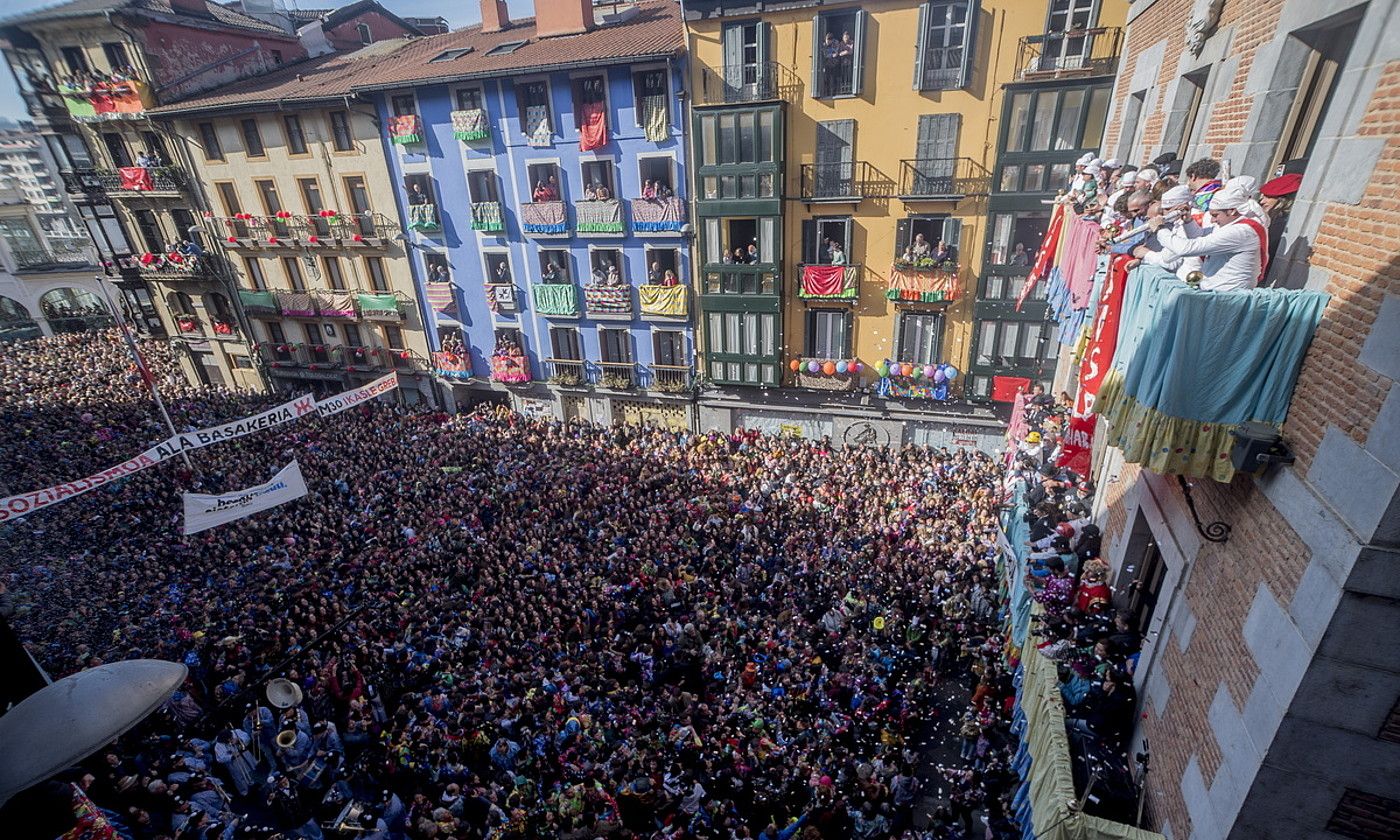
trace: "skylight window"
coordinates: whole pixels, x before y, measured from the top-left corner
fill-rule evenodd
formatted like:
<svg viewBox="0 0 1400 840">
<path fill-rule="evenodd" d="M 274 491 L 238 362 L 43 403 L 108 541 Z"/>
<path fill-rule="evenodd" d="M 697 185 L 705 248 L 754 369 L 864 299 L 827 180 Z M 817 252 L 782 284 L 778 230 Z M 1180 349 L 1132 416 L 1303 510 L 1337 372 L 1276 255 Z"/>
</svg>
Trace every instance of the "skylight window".
<svg viewBox="0 0 1400 840">
<path fill-rule="evenodd" d="M 474 51 L 474 47 L 465 47 L 467 48 L 449 49 L 439 54 L 430 60 L 430 63 L 446 62 L 454 60 L 470 53 Z"/>
<path fill-rule="evenodd" d="M 498 45 L 489 50 L 485 55 L 501 55 L 513 53 L 528 42 L 524 40 L 519 41 L 506 42 Z"/>
</svg>

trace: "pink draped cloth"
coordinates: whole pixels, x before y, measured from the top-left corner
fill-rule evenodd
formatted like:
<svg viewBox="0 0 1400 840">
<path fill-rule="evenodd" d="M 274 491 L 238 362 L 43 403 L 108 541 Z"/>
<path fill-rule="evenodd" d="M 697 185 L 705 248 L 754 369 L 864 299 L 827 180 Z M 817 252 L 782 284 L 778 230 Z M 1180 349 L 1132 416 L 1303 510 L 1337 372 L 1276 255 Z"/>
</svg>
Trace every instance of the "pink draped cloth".
<svg viewBox="0 0 1400 840">
<path fill-rule="evenodd" d="M 1102 227 L 1096 222 L 1079 219 L 1071 226 L 1064 246 L 1060 270 L 1071 296 L 1072 308 L 1077 310 L 1089 307 L 1097 261 L 1097 243 Z"/>
</svg>

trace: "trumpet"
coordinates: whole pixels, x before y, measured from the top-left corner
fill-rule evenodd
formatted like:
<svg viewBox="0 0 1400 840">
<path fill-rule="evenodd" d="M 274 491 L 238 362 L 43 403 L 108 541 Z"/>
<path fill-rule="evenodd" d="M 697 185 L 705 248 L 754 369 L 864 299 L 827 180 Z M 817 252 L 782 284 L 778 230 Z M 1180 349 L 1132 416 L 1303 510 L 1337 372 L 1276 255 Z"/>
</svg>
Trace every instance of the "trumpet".
<svg viewBox="0 0 1400 840">
<path fill-rule="evenodd" d="M 1115 244 L 1122 242 L 1148 230 L 1151 223 L 1144 223 L 1134 228 L 1119 234 L 1111 242 Z M 1166 214 L 1162 217 L 1163 224 L 1172 223 L 1181 218 L 1185 211 L 1183 210 L 1177 210 Z"/>
</svg>

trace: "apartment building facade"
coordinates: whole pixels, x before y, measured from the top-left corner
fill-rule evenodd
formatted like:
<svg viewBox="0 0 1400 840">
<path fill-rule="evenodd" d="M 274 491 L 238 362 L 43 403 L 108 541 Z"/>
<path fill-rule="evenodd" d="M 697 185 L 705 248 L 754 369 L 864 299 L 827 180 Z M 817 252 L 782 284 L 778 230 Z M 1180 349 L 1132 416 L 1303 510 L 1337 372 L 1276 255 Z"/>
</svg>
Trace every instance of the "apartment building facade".
<svg viewBox="0 0 1400 840">
<path fill-rule="evenodd" d="M 56 164 L 42 138 L 30 125 L 22 124 L 17 127 L 0 131 L 0 187 L 17 189 L 35 210 L 41 234 L 56 250 L 88 246 L 88 237 L 62 184 Z"/>
<path fill-rule="evenodd" d="M 121 306 L 119 294 L 102 278 L 95 251 L 86 240 L 50 239 L 42 226 L 41 208 L 36 206 L 28 193 L 11 187 L 0 188 L 0 342 L 37 338 L 43 336 L 100 329 L 113 325 L 115 312 Z"/>
</svg>

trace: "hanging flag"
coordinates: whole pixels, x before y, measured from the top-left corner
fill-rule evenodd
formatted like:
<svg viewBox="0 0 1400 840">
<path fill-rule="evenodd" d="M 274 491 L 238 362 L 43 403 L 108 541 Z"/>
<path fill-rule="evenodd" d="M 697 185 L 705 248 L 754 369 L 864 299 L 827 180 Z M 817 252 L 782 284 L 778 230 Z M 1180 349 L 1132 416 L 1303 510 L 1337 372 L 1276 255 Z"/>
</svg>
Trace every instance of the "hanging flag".
<svg viewBox="0 0 1400 840">
<path fill-rule="evenodd" d="M 1119 322 L 1128 275 L 1127 264 L 1133 260 L 1132 255 L 1120 254 L 1112 257 L 1096 309 L 1093 334 L 1080 367 L 1078 390 L 1074 412 L 1079 415 L 1086 415 L 1092 412 L 1094 400 L 1112 361 L 1116 347 L 1119 328 Z"/>
<path fill-rule="evenodd" d="M 308 492 L 297 461 L 293 460 L 289 465 L 278 472 L 270 481 L 258 486 L 226 494 L 204 494 L 182 493 L 185 519 L 184 534 L 189 535 L 269 509 L 305 496 Z"/>
<path fill-rule="evenodd" d="M 1090 476 L 1092 469 L 1092 454 L 1093 440 L 1097 423 L 1097 415 L 1084 416 L 1075 414 L 1071 417 L 1062 441 L 1061 453 L 1057 461 L 1057 466 L 1067 468 L 1082 476 Z"/>
<path fill-rule="evenodd" d="M 1048 274 L 1056 256 L 1066 208 L 1066 204 L 1056 203 L 1046 232 L 1036 255 L 1036 259 L 1031 271 L 1027 277 L 1017 298 L 1015 308 L 1018 313 L 1038 282 Z"/>
</svg>

